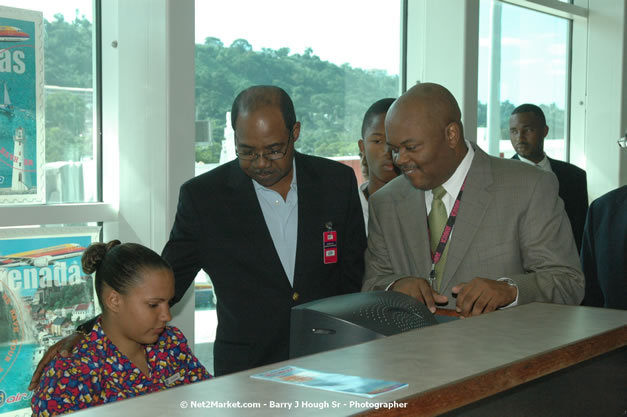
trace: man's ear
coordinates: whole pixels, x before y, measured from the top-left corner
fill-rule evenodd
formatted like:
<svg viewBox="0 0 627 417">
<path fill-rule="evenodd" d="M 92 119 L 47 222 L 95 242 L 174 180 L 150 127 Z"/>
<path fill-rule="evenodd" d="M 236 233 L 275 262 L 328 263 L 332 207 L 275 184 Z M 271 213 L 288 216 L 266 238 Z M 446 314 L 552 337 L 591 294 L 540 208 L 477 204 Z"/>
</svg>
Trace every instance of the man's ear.
<svg viewBox="0 0 627 417">
<path fill-rule="evenodd" d="M 365 156 L 364 142 L 363 139 L 359 139 L 358 141 L 358 145 L 360 153 L 360 156 Z"/>
<path fill-rule="evenodd" d="M 544 128 L 543 135 L 543 139 L 548 135 L 549 129 L 548 125 L 545 125 Z"/>
<path fill-rule="evenodd" d="M 297 121 L 294 125 L 292 129 L 292 136 L 293 142 L 296 142 L 298 139 L 299 138 L 301 125 L 299 121 Z"/>
<path fill-rule="evenodd" d="M 455 149 L 458 145 L 461 139 L 461 135 L 460 126 L 457 122 L 450 122 L 445 128 L 445 137 L 448 145 L 451 149 Z"/>
</svg>

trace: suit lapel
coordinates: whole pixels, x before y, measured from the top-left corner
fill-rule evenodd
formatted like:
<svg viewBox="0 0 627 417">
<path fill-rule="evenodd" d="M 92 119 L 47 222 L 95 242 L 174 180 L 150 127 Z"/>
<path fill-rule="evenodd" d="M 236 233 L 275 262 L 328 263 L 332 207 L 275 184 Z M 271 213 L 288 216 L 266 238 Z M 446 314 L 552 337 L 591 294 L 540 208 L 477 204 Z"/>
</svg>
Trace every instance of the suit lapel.
<svg viewBox="0 0 627 417">
<path fill-rule="evenodd" d="M 578 185 L 577 182 L 568 181 L 568 172 L 563 169 L 564 165 L 561 161 L 557 161 L 552 159 L 547 156 L 549 163 L 551 171 L 554 173 L 558 180 L 558 195 L 563 201 L 566 206 L 570 201 L 569 196 L 571 196 L 578 193 L 577 188 Z"/>
<path fill-rule="evenodd" d="M 493 181 L 489 158 L 487 154 L 473 144 L 475 154 L 467 175 L 466 185 L 463 193 L 459 211 L 453 230 L 444 273 L 441 285 L 441 289 L 445 288 L 451 280 L 468 250 L 482 222 L 488 207 L 493 197 L 487 190 Z M 474 277 L 463 277 L 468 280 Z"/>
<path fill-rule="evenodd" d="M 315 253 L 316 249 L 320 254 L 320 262 L 322 262 L 322 240 L 324 228 L 323 221 L 331 221 L 334 219 L 326 219 L 321 222 L 315 214 L 320 211 L 319 206 L 325 204 L 323 199 L 324 191 L 319 189 L 319 182 L 314 179 L 318 175 L 307 159 L 297 152 L 295 154 L 295 163 L 297 171 L 298 213 L 297 247 L 296 251 L 294 277 L 294 287 L 296 288 L 298 283 L 314 265 L 311 265 L 311 260 L 316 258 L 310 254 Z M 319 235 L 318 239 L 314 238 Z"/>
<path fill-rule="evenodd" d="M 398 199 L 396 204 L 394 204 L 397 214 L 396 218 L 401 219 L 406 223 L 401 229 L 403 235 L 401 242 L 409 242 L 407 249 L 409 251 L 407 259 L 412 260 L 417 260 L 415 267 L 421 275 L 427 277 L 430 271 L 431 263 L 431 253 L 428 235 L 427 220 L 427 216 L 425 202 L 424 191 L 415 188 L 407 178 L 403 177 L 404 184 L 402 189 L 394 197 Z"/>
<path fill-rule="evenodd" d="M 241 170 L 236 160 L 231 170 L 227 185 L 231 191 L 233 203 L 230 205 L 231 215 L 238 220 L 242 230 L 246 231 L 243 235 L 242 244 L 255 264 L 259 266 L 258 270 L 264 272 L 264 279 L 273 280 L 280 285 L 286 285 L 289 289 L 289 281 L 282 266 L 266 223 L 251 179 Z"/>
<path fill-rule="evenodd" d="M 556 161 L 552 159 L 547 156 L 547 160 L 548 160 L 551 171 L 558 177 L 558 181 L 560 179 L 562 172 L 562 166 L 559 165 Z"/>
</svg>

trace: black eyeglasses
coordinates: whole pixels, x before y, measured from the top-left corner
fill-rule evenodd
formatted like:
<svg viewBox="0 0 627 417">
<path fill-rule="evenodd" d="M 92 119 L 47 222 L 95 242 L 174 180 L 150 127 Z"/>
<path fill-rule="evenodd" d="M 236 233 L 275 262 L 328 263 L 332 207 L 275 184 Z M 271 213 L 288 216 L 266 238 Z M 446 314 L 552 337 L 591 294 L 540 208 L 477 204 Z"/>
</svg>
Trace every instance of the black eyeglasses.
<svg viewBox="0 0 627 417">
<path fill-rule="evenodd" d="M 290 135 L 286 144 L 282 148 L 281 150 L 272 150 L 268 152 L 264 153 L 256 153 L 249 150 L 240 151 L 236 149 L 236 154 L 239 159 L 249 161 L 255 161 L 260 157 L 264 157 L 265 159 L 270 161 L 282 159 L 287 153 L 290 141 L 292 137 Z"/>
</svg>

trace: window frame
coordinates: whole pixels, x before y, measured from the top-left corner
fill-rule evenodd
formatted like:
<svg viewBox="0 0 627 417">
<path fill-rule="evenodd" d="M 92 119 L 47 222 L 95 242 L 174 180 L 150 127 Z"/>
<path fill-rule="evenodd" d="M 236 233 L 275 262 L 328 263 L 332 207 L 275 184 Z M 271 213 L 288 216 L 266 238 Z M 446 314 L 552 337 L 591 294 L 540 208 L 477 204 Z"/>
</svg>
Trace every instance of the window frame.
<svg viewBox="0 0 627 417">
<path fill-rule="evenodd" d="M 4 215 L 0 218 L 0 227 L 5 227 L 68 224 L 95 223 L 117 220 L 118 211 L 114 204 L 103 200 L 102 127 L 102 82 L 101 29 L 102 25 L 101 0 L 93 0 L 94 21 L 93 26 L 92 40 L 94 45 L 93 62 L 94 79 L 93 84 L 95 92 L 93 111 L 93 136 L 97 175 L 97 202 L 80 203 L 42 204 L 5 204 L 0 206 Z"/>
</svg>

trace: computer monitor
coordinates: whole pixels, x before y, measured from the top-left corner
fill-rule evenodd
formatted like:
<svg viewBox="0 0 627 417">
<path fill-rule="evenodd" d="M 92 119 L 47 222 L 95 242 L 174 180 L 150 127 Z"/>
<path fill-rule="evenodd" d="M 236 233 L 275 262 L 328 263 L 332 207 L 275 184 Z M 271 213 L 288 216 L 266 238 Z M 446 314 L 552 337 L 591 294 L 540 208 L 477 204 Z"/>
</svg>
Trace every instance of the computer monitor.
<svg viewBox="0 0 627 417">
<path fill-rule="evenodd" d="M 425 305 L 412 297 L 395 291 L 379 291 L 348 294 L 321 299 L 293 307 L 291 313 L 290 356 L 292 358 L 352 345 L 439 323 Z"/>
</svg>

